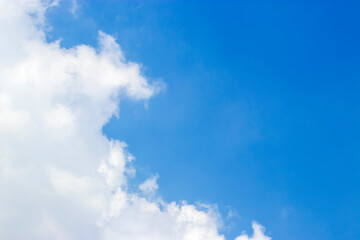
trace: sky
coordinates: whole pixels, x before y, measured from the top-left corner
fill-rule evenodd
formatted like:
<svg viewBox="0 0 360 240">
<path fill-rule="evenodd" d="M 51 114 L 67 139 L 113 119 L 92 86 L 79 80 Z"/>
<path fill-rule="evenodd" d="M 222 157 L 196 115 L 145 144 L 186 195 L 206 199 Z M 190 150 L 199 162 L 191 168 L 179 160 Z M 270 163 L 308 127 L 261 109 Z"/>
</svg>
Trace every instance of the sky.
<svg viewBox="0 0 360 240">
<path fill-rule="evenodd" d="M 221 1 L 178 1 L 152 0 L 146 1 L 80 0 L 76 1 L 0 0 L 0 123 L 0 239 L 38 239 L 151 240 L 155 239 L 198 240 L 341 239 L 360 239 L 360 152 L 359 103 L 360 3 L 353 1 Z"/>
</svg>

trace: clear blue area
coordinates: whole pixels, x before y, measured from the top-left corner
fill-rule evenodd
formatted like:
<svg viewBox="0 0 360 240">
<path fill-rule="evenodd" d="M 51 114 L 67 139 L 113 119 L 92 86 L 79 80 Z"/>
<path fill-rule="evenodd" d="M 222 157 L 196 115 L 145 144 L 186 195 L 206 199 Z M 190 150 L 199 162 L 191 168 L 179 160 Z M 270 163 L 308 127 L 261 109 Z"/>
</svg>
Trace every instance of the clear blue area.
<svg viewBox="0 0 360 240">
<path fill-rule="evenodd" d="M 198 201 L 217 204 L 224 218 L 224 233 L 230 240 L 244 229 L 250 231 L 250 221 L 256 220 L 265 226 L 269 235 L 275 239 L 307 240 L 332 239 L 360 239 L 360 1 L 315 0 L 289 1 L 250 1 L 100 1 L 80 1 L 76 17 L 69 13 L 70 2 L 63 3 L 60 8 L 50 10 L 49 17 L 53 29 L 49 34 L 49 41 L 63 37 L 62 45 L 69 46 L 80 43 L 95 45 L 98 30 L 114 35 L 129 60 L 142 63 L 144 74 L 151 80 L 162 79 L 167 85 L 167 90 L 150 100 L 148 110 L 142 103 L 123 100 L 119 119 L 112 119 L 104 129 L 107 136 L 128 142 L 130 151 L 137 157 L 138 182 L 155 173 L 159 174 L 160 193 L 167 201 L 184 199 L 191 203 Z M 238 217 L 226 218 L 229 208 L 238 211 Z"/>
</svg>

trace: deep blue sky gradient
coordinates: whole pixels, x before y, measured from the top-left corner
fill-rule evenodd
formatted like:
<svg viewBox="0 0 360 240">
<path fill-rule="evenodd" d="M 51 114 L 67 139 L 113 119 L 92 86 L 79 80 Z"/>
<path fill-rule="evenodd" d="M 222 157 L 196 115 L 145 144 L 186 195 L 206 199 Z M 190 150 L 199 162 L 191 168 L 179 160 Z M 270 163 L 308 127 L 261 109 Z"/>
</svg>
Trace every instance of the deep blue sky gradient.
<svg viewBox="0 0 360 240">
<path fill-rule="evenodd" d="M 217 204 L 224 218 L 224 234 L 231 239 L 244 229 L 250 232 L 250 222 L 255 219 L 265 226 L 269 235 L 275 239 L 307 240 L 316 239 L 360 239 L 360 13 L 360 1 L 249 1 L 109 1 L 80 1 L 76 17 L 69 13 L 70 2 L 62 3 L 60 7 L 49 12 L 49 22 L 53 27 L 48 36 L 50 41 L 62 38 L 62 46 L 69 47 L 81 43 L 96 46 L 97 31 L 101 30 L 115 36 L 129 60 L 142 63 L 145 76 L 151 81 L 162 79 L 167 85 L 167 90 L 150 100 L 148 109 L 141 102 L 121 101 L 120 119 L 113 118 L 104 129 L 105 135 L 127 142 L 130 150 L 137 158 L 135 165 L 138 171 L 138 182 L 155 173 L 159 174 L 160 193 L 166 201 L 185 199 L 190 203 L 198 201 Z M 229 208 L 238 212 L 238 217 L 226 218 Z"/>
</svg>

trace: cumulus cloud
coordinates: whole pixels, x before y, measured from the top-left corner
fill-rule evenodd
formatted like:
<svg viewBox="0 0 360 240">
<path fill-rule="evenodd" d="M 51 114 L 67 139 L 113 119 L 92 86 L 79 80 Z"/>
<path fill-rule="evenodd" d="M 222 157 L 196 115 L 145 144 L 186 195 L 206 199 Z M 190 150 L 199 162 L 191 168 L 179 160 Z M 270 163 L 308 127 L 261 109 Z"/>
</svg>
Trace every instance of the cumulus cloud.
<svg viewBox="0 0 360 240">
<path fill-rule="evenodd" d="M 127 186 L 128 180 L 135 175 L 135 170 L 130 166 L 134 158 L 127 150 L 126 144 L 117 140 L 107 139 L 102 132 L 102 128 L 112 116 L 117 114 L 120 99 L 147 100 L 162 89 L 158 83 L 149 83 L 141 73 L 140 65 L 126 60 L 119 46 L 112 37 L 99 31 L 98 48 L 82 45 L 62 49 L 59 42 L 47 42 L 45 38 L 45 19 L 44 14 L 48 8 L 57 5 L 57 1 L 25 0 L 0 0 L 0 190 L 0 239 L 24 240 L 40 239 L 139 240 L 223 240 L 224 236 L 219 233 L 219 218 L 216 209 L 210 206 L 196 206 L 181 202 L 166 203 L 159 197 L 154 198 L 158 186 L 156 182 L 157 176 L 152 177 L 139 186 L 139 192 L 130 192 Z M 236 240 L 248 239 L 267 240 L 260 225 L 254 224 L 254 237 L 240 236 Z"/>
</svg>

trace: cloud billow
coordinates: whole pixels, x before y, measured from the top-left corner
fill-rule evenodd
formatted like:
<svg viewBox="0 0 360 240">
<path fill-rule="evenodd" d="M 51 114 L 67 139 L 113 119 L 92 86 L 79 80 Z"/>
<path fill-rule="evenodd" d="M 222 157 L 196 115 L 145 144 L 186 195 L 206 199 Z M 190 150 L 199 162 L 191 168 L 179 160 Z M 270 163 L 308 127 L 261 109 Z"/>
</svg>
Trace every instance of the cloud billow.
<svg viewBox="0 0 360 240">
<path fill-rule="evenodd" d="M 98 48 L 82 45 L 62 49 L 59 42 L 47 42 L 44 31 L 45 13 L 48 8 L 56 5 L 58 1 L 22 0 L 0 0 L 0 190 L 0 239 L 23 240 L 41 239 L 136 240 L 223 240 L 224 236 L 219 233 L 220 221 L 216 209 L 210 206 L 198 206 L 174 202 L 168 203 L 155 196 L 158 186 L 156 182 L 157 176 L 151 178 L 141 185 L 138 193 L 130 193 L 127 189 L 128 178 L 134 176 L 135 170 L 130 166 L 134 158 L 127 150 L 125 142 L 107 139 L 102 132 L 102 128 L 112 116 L 117 114 L 120 96 L 135 100 L 147 100 L 161 90 L 161 84 L 148 82 L 141 72 L 139 64 L 126 61 L 119 46 L 112 37 L 99 31 Z M 268 240 L 261 225 L 254 223 L 254 236 L 250 239 L 246 234 L 235 239 Z"/>
</svg>

